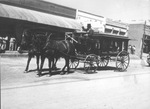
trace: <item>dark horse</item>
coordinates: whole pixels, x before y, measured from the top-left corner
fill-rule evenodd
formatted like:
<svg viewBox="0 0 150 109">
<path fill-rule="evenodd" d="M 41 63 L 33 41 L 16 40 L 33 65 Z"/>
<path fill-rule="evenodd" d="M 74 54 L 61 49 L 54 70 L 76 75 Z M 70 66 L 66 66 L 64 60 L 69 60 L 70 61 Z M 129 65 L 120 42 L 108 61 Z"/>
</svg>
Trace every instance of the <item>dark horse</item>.
<svg viewBox="0 0 150 109">
<path fill-rule="evenodd" d="M 29 65 L 31 60 L 35 55 L 36 57 L 37 69 L 39 72 L 39 59 L 41 55 L 42 51 L 43 53 L 43 48 L 45 45 L 46 40 L 47 38 L 47 34 L 44 35 L 40 34 L 35 34 L 33 31 L 29 30 L 25 30 L 23 33 L 21 43 L 20 49 L 22 50 L 24 48 L 28 50 L 28 58 L 26 68 L 24 72 L 27 73 L 28 71 Z"/>
<path fill-rule="evenodd" d="M 53 40 L 50 39 L 51 35 L 54 35 L 55 37 L 55 33 L 54 33 L 50 35 L 49 35 L 47 39 L 46 44 L 44 48 L 44 51 L 42 55 L 41 65 L 39 73 L 39 76 L 41 76 L 42 69 L 44 62 L 45 58 L 48 58 L 49 62 L 49 75 L 51 76 L 52 65 L 53 59 L 57 59 L 61 57 L 63 57 L 65 60 L 65 65 L 62 70 L 61 74 L 64 74 L 64 71 L 67 66 L 67 71 L 66 73 L 70 72 L 69 71 L 69 59 L 75 56 L 75 48 L 73 44 L 72 42 L 71 44 L 71 42 L 67 40 L 63 40 L 59 41 Z"/>
</svg>

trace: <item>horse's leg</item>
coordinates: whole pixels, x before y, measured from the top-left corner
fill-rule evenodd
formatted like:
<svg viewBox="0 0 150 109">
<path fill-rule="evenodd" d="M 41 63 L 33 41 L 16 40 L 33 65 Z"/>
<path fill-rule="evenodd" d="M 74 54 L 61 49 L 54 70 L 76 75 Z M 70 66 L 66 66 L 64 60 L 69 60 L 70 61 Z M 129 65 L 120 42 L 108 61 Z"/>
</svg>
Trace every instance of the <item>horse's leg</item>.
<svg viewBox="0 0 150 109">
<path fill-rule="evenodd" d="M 38 75 L 41 76 L 42 70 L 44 64 L 45 58 L 44 56 L 41 56 L 41 61 L 40 70 L 38 71 Z"/>
<path fill-rule="evenodd" d="M 56 70 L 57 69 L 56 64 L 58 60 L 58 58 L 53 58 L 53 62 L 52 69 Z"/>
<path fill-rule="evenodd" d="M 29 72 L 28 71 L 29 66 L 32 56 L 28 55 L 28 58 L 26 68 L 24 72 L 25 73 Z"/>
<path fill-rule="evenodd" d="M 36 55 L 36 59 L 37 67 L 37 71 L 39 71 L 39 55 Z"/>
<path fill-rule="evenodd" d="M 55 69 L 55 59 L 53 57 L 52 62 L 52 69 Z"/>
<path fill-rule="evenodd" d="M 69 58 L 66 58 L 66 62 L 67 70 L 66 74 L 70 73 L 69 72 L 69 68 L 70 70 L 69 65 Z"/>
<path fill-rule="evenodd" d="M 64 74 L 64 71 L 67 66 L 67 58 L 65 58 L 65 65 L 62 70 L 60 74 Z"/>
<path fill-rule="evenodd" d="M 49 76 L 51 76 L 51 69 L 52 69 L 51 65 L 52 61 L 51 58 L 48 58 L 49 62 Z"/>
</svg>

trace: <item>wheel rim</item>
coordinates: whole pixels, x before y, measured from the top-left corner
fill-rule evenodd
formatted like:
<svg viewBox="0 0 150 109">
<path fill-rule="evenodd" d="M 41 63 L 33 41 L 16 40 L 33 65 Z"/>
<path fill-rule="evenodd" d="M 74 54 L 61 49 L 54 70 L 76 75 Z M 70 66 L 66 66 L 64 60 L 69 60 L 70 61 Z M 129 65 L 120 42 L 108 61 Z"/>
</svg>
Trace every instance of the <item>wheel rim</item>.
<svg viewBox="0 0 150 109">
<path fill-rule="evenodd" d="M 95 72 L 97 68 L 98 64 L 98 56 L 91 54 L 92 55 L 88 55 L 85 60 L 84 65 L 84 70 L 87 72 Z"/>
<path fill-rule="evenodd" d="M 125 51 L 120 52 L 117 56 L 116 64 L 116 68 L 120 71 L 124 71 L 128 68 L 130 60 L 129 53 Z"/>
<path fill-rule="evenodd" d="M 84 68 L 86 72 L 95 72 L 97 68 L 97 63 L 96 62 L 90 63 L 92 62 L 85 62 L 84 64 Z"/>
</svg>

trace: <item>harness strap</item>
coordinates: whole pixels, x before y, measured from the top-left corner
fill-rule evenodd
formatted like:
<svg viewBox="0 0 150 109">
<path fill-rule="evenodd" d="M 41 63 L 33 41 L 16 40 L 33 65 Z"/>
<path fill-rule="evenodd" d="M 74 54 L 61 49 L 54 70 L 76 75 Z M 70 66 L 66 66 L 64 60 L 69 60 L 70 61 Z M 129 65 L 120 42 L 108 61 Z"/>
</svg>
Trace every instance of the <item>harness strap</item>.
<svg viewBox="0 0 150 109">
<path fill-rule="evenodd" d="M 68 49 L 66 48 L 68 50 L 67 53 L 68 54 L 70 50 L 69 43 L 66 41 L 65 41 L 68 47 Z"/>
<path fill-rule="evenodd" d="M 70 38 L 77 43 L 79 42 L 70 36 L 68 35 L 65 35 Z"/>
<path fill-rule="evenodd" d="M 68 53 L 64 53 L 65 52 L 59 51 L 58 49 L 50 47 L 49 49 L 60 52 L 63 54 L 70 57 L 70 58 L 76 58 L 75 56 L 68 55 Z M 65 44 L 64 44 L 65 45 Z M 66 46 L 65 47 L 66 47 Z"/>
</svg>

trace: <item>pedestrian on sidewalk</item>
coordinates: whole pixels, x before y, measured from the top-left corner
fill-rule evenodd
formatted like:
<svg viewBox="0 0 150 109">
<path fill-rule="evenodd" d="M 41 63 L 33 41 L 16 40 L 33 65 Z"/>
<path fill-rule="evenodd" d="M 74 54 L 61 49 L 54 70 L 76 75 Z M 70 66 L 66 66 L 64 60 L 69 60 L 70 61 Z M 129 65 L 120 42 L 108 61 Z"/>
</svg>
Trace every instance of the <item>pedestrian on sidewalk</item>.
<svg viewBox="0 0 150 109">
<path fill-rule="evenodd" d="M 16 39 L 13 37 L 10 39 L 10 43 L 9 50 L 12 51 L 16 48 L 15 47 Z"/>
</svg>

